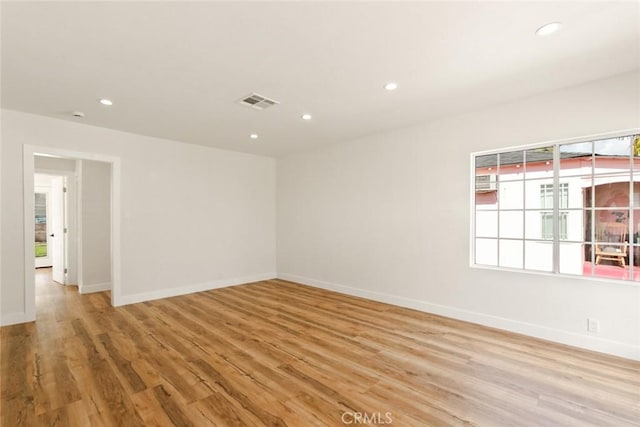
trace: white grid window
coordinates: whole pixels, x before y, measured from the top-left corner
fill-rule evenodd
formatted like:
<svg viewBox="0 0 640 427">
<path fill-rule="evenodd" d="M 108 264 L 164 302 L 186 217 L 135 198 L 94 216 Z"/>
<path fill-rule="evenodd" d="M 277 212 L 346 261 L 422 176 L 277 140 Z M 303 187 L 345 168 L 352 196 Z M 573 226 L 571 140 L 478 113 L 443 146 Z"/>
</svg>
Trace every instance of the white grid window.
<svg viewBox="0 0 640 427">
<path fill-rule="evenodd" d="M 474 168 L 473 191 L 475 195 L 473 223 L 473 264 L 480 265 L 633 281 L 640 281 L 640 166 L 640 136 L 635 134 L 533 147 L 522 149 L 473 154 Z"/>
</svg>

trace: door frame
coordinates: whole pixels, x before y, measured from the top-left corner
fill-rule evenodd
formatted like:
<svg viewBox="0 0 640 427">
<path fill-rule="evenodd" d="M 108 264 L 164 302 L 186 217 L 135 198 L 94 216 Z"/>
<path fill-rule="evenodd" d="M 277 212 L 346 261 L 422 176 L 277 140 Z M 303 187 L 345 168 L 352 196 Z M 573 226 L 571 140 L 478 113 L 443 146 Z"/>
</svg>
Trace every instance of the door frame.
<svg viewBox="0 0 640 427">
<path fill-rule="evenodd" d="M 33 223 L 34 201 L 33 197 L 34 191 L 35 154 L 81 160 L 88 160 L 104 162 L 111 165 L 110 193 L 111 199 L 111 228 L 110 232 L 111 244 L 111 302 L 112 306 L 121 305 L 121 243 L 121 161 L 119 157 L 48 147 L 29 145 L 25 144 L 23 148 L 23 180 L 24 250 L 25 321 L 35 321 L 35 254 L 33 248 L 35 229 L 26 225 Z M 79 223 L 77 229 L 78 244 L 77 253 L 81 253 L 80 239 L 82 231 Z M 82 258 L 78 256 L 77 273 L 82 271 Z M 55 172 L 59 175 L 64 175 L 64 173 Z"/>
</svg>

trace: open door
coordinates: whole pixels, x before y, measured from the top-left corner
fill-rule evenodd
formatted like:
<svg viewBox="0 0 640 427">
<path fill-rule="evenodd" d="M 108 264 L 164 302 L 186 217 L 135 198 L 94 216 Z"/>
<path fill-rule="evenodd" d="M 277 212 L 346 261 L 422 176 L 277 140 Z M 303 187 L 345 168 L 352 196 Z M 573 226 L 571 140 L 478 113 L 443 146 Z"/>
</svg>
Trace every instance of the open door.
<svg viewBox="0 0 640 427">
<path fill-rule="evenodd" d="M 51 248 L 52 274 L 52 280 L 61 284 L 66 284 L 65 277 L 65 229 L 64 225 L 65 209 L 64 196 L 65 178 L 61 176 L 57 176 L 52 179 L 51 203 L 51 215 L 49 231 L 49 240 Z"/>
</svg>

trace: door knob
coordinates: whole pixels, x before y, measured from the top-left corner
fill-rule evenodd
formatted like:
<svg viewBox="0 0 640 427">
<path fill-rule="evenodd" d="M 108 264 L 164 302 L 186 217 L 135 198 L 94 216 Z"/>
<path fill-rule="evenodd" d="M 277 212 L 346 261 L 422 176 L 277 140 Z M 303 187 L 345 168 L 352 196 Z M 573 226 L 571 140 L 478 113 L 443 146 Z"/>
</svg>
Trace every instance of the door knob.
<svg viewBox="0 0 640 427">
<path fill-rule="evenodd" d="M 49 237 L 55 237 L 53 233 L 49 235 L 51 236 Z"/>
</svg>

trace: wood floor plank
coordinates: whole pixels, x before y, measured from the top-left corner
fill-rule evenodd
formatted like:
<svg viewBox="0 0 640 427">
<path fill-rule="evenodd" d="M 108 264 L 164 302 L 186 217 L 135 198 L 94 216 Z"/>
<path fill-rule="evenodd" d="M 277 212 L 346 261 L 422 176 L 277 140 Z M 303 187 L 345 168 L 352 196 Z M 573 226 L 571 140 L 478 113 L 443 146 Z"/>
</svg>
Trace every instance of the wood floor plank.
<svg viewBox="0 0 640 427">
<path fill-rule="evenodd" d="M 43 413 L 38 418 L 37 424 L 42 425 L 60 427 L 65 427 L 70 425 L 71 421 L 68 414 L 68 408 L 64 406 L 57 409 Z"/>
<path fill-rule="evenodd" d="M 46 270 L 37 270 L 37 322 L 0 328 L 0 425 L 5 426 L 280 426 L 299 427 L 359 425 L 356 420 L 414 427 L 467 426 L 596 426 L 625 427 L 640 426 L 640 363 L 372 301 L 281 280 L 271 280 L 116 308 L 110 307 L 110 293 L 80 295 L 75 288 L 53 284 Z"/>
<path fill-rule="evenodd" d="M 163 385 L 158 385 L 153 388 L 154 395 L 160 406 L 165 413 L 174 425 L 179 427 L 183 426 L 185 427 L 194 425 L 193 424 L 184 413 L 177 402 L 172 397 L 172 396 Z"/>
<path fill-rule="evenodd" d="M 195 412 L 198 417 L 198 425 L 213 426 L 246 427 L 244 426 L 260 425 L 259 421 L 249 412 L 245 411 L 221 392 L 214 392 L 213 394 L 190 405 L 190 409 Z"/>
<path fill-rule="evenodd" d="M 144 382 L 133 367 L 131 361 L 126 359 L 121 355 L 116 346 L 112 342 L 108 334 L 104 333 L 97 336 L 102 344 L 123 377 L 124 377 L 134 393 L 146 389 Z"/>
</svg>

